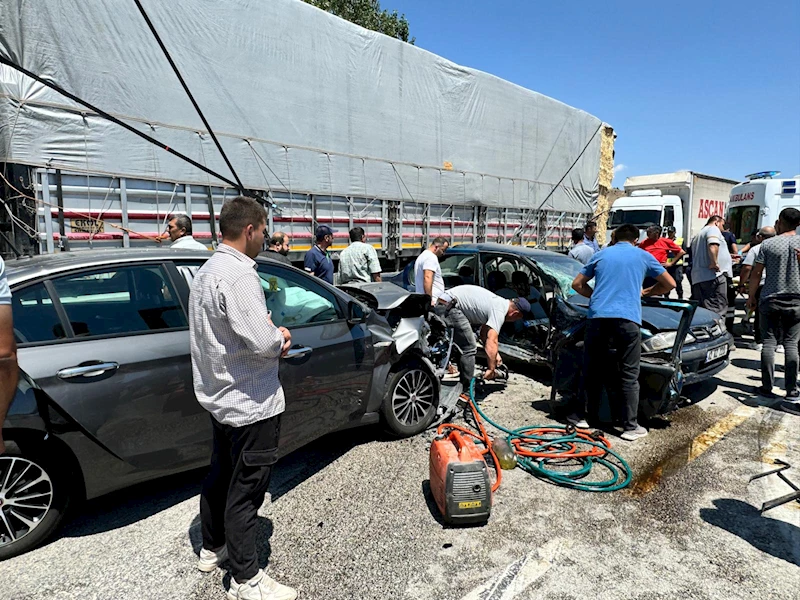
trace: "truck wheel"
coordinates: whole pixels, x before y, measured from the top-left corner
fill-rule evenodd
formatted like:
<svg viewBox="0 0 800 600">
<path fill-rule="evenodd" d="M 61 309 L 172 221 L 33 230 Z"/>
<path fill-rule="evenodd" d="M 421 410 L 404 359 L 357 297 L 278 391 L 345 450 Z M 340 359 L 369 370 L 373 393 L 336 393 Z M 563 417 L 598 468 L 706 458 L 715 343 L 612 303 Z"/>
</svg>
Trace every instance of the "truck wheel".
<svg viewBox="0 0 800 600">
<path fill-rule="evenodd" d="M 425 430 L 430 424 L 435 416 L 438 403 L 438 397 L 437 380 L 425 369 L 421 365 L 412 364 L 404 366 L 391 374 L 382 406 L 382 411 L 385 422 L 391 433 L 399 437 L 407 437 L 415 435 Z"/>
<path fill-rule="evenodd" d="M 0 561 L 15 556 L 34 548 L 52 535 L 62 520 L 69 502 L 70 489 L 67 471 L 52 457 L 47 455 L 44 448 L 33 446 L 29 441 L 22 445 L 9 439 L 6 443 L 6 453 L 0 456 Z"/>
</svg>

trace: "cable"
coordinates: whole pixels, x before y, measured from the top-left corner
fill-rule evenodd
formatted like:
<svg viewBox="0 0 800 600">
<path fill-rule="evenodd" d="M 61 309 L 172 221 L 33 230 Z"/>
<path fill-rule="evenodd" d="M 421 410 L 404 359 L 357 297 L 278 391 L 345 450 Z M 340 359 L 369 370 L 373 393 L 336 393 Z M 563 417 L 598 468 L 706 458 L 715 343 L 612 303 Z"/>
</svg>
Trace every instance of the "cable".
<svg viewBox="0 0 800 600">
<path fill-rule="evenodd" d="M 611 448 L 610 442 L 599 432 L 591 432 L 568 425 L 537 425 L 508 429 L 489 418 L 478 405 L 474 393 L 475 380 L 473 377 L 469 390 L 469 405 L 480 433 L 476 433 L 467 427 L 446 423 L 439 426 L 437 433 L 441 434 L 447 430 L 456 429 L 481 441 L 485 447 L 484 454 L 490 454 L 498 477 L 492 487 L 493 493 L 499 487 L 502 477 L 499 460 L 492 447 L 492 439 L 486 431 L 484 421 L 505 434 L 508 442 L 514 449 L 517 457 L 517 466 L 538 478 L 557 485 L 583 491 L 598 492 L 612 492 L 625 488 L 632 481 L 632 471 L 627 462 Z M 596 466 L 603 468 L 609 475 L 603 480 L 586 480 Z"/>
<path fill-rule="evenodd" d="M 238 184 L 208 168 L 180 152 L 168 146 L 162 142 L 138 130 L 130 125 L 64 89 L 53 82 L 36 75 L 32 72 L 0 55 L 0 64 L 4 64 L 18 71 L 75 102 L 87 108 L 102 117 L 124 128 L 132 133 L 170 153 L 197 168 L 217 178 L 235 188 L 240 189 Z"/>
<path fill-rule="evenodd" d="M 245 190 L 237 174 L 220 144 L 217 138 L 196 101 L 158 33 L 139 0 L 133 0 L 145 20 L 150 30 L 173 70 L 196 111 L 200 117 L 206 129 L 211 136 L 217 148 L 237 183 L 237 188 L 240 193 L 244 193 Z"/>
</svg>

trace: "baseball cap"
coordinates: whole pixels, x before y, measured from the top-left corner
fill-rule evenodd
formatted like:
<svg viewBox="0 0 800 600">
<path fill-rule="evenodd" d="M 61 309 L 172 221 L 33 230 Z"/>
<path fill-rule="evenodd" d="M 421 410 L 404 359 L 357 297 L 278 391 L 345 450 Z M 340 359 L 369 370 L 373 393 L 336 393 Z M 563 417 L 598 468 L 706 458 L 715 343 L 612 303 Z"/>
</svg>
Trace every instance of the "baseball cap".
<svg viewBox="0 0 800 600">
<path fill-rule="evenodd" d="M 330 235 L 332 236 L 336 231 L 325 225 L 321 225 L 316 228 L 316 238 L 321 238 Z"/>
<path fill-rule="evenodd" d="M 531 306 L 528 300 L 521 297 L 519 297 L 513 300 L 514 303 L 519 309 L 522 313 L 531 313 Z"/>
</svg>

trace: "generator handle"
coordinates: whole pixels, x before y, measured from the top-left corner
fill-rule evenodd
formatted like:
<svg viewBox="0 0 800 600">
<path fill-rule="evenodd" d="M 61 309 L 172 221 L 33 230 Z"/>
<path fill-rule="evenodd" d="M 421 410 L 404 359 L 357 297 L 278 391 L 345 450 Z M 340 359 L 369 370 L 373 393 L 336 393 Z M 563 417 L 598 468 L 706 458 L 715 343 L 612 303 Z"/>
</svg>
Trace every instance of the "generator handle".
<svg viewBox="0 0 800 600">
<path fill-rule="evenodd" d="M 465 441 L 462 435 L 457 431 L 452 431 L 450 435 L 451 440 L 457 448 L 460 455 L 462 451 L 464 451 L 466 446 Z"/>
</svg>

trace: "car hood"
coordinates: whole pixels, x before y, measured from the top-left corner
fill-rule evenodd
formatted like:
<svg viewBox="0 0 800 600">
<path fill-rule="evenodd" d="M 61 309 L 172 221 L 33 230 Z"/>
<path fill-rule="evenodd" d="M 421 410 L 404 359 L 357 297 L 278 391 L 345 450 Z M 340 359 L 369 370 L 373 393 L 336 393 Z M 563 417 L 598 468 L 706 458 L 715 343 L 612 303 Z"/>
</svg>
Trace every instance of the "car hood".
<svg viewBox="0 0 800 600">
<path fill-rule="evenodd" d="M 356 290 L 355 296 L 359 297 L 363 294 L 369 295 L 373 300 L 379 311 L 391 310 L 398 307 L 407 299 L 411 296 L 421 296 L 405 289 L 391 282 L 378 282 L 372 283 L 353 282 L 338 286 L 344 291 L 349 293 Z"/>
<path fill-rule="evenodd" d="M 680 321 L 679 314 L 667 309 L 648 306 L 642 306 L 642 320 L 657 331 L 676 330 Z M 713 312 L 698 306 L 691 321 L 691 330 L 699 327 L 710 328 L 714 326 L 718 320 L 718 316 Z M 574 306 L 583 308 L 584 310 L 588 308 L 589 299 L 576 294 L 567 299 L 569 303 Z"/>
</svg>

